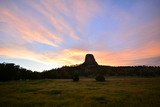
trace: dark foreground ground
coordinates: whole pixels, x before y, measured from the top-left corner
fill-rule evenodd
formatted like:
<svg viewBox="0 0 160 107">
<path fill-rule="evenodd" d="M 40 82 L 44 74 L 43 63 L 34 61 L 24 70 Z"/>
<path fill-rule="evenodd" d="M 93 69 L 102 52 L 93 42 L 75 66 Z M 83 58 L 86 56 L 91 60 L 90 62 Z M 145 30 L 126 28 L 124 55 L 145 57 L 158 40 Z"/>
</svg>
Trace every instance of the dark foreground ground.
<svg viewBox="0 0 160 107">
<path fill-rule="evenodd" d="M 22 81 L 0 82 L 0 107 L 160 107 L 160 77 L 152 78 L 125 77 L 110 77 L 106 79 L 106 82 L 97 82 L 93 79 L 82 78 L 81 77 L 79 82 L 72 82 L 72 80 L 66 79 L 41 80 Z"/>
</svg>

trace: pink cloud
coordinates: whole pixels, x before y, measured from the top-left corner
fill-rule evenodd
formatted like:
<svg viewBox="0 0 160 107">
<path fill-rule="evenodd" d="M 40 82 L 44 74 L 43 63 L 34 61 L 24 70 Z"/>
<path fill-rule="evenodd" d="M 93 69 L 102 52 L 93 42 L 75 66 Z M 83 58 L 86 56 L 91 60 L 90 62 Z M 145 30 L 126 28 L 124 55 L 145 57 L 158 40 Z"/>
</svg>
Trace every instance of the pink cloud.
<svg viewBox="0 0 160 107">
<path fill-rule="evenodd" d="M 88 22 L 89 22 L 94 15 L 98 16 L 98 15 L 102 14 L 103 10 L 102 6 L 99 2 L 92 0 L 75 0 L 75 2 L 73 4 L 74 14 L 76 19 L 80 25 L 80 26 L 85 27 Z"/>
<path fill-rule="evenodd" d="M 11 27 L 12 25 L 12 30 L 14 29 L 16 32 L 20 34 L 21 35 L 16 35 L 20 37 L 18 38 L 22 38 L 26 41 L 34 41 L 50 45 L 54 46 L 58 46 L 59 43 L 62 42 L 63 39 L 49 31 L 49 30 L 45 28 L 39 24 L 38 23 L 35 19 L 31 19 L 27 18 L 23 19 L 20 15 L 16 13 L 11 10 L 0 8 L 1 12 L 1 21 L 6 23 L 10 25 Z"/>
<path fill-rule="evenodd" d="M 76 30 L 77 29 L 75 29 L 69 24 L 68 20 L 65 19 L 62 14 L 69 15 L 67 16 L 72 16 L 72 11 L 67 7 L 70 7 L 63 2 L 58 0 L 54 1 L 47 0 L 45 1 L 41 1 L 40 4 L 35 3 L 34 1 L 30 1 L 32 5 L 30 5 L 34 8 L 50 21 L 52 25 L 56 28 L 56 34 L 63 36 L 66 35 L 70 36 L 70 37 L 75 39 L 79 39 L 79 35 L 77 35 Z"/>
</svg>

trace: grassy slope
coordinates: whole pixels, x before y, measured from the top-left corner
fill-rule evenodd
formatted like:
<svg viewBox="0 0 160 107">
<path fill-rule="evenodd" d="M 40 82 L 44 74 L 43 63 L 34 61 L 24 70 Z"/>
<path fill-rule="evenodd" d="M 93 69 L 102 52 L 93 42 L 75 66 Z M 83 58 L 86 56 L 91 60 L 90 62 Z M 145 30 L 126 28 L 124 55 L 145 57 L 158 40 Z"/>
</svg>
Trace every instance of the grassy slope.
<svg viewBox="0 0 160 107">
<path fill-rule="evenodd" d="M 133 77 L 135 78 L 127 77 L 109 77 L 106 82 L 97 82 L 93 79 L 82 79 L 81 78 L 79 82 L 72 82 L 72 80 L 67 80 L 63 79 L 59 80 L 52 79 L 54 80 L 44 80 L 24 81 L 0 82 L 0 106 L 4 106 L 25 107 L 48 107 L 55 106 L 62 107 L 60 106 L 69 107 L 67 106 L 76 107 L 102 107 L 106 106 L 113 107 L 118 106 L 125 107 L 136 107 L 134 106 L 141 107 L 159 107 L 160 105 L 160 78 L 139 78 Z"/>
</svg>

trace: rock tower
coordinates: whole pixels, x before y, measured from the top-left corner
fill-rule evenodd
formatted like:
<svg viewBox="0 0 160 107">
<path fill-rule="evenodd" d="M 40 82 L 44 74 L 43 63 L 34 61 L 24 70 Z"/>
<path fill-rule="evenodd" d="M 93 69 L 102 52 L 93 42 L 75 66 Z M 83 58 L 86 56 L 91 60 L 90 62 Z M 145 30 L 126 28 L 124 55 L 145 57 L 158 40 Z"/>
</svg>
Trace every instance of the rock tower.
<svg viewBox="0 0 160 107">
<path fill-rule="evenodd" d="M 91 54 L 87 54 L 85 57 L 85 62 L 81 65 L 90 66 L 90 65 L 93 66 L 97 66 L 98 64 L 95 59 L 93 55 Z"/>
</svg>

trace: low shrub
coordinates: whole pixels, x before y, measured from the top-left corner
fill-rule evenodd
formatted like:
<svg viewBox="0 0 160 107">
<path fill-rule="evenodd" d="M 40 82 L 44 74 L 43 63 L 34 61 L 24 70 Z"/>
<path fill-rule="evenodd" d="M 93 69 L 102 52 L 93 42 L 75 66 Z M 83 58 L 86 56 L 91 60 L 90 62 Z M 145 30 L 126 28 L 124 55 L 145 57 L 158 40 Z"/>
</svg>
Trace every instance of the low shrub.
<svg viewBox="0 0 160 107">
<path fill-rule="evenodd" d="M 79 82 L 79 75 L 75 74 L 77 75 L 73 75 L 73 81 L 77 82 L 78 80 Z"/>
<path fill-rule="evenodd" d="M 102 75 L 97 75 L 95 79 L 97 80 L 95 81 L 100 81 L 101 82 L 105 81 L 105 77 Z"/>
</svg>

